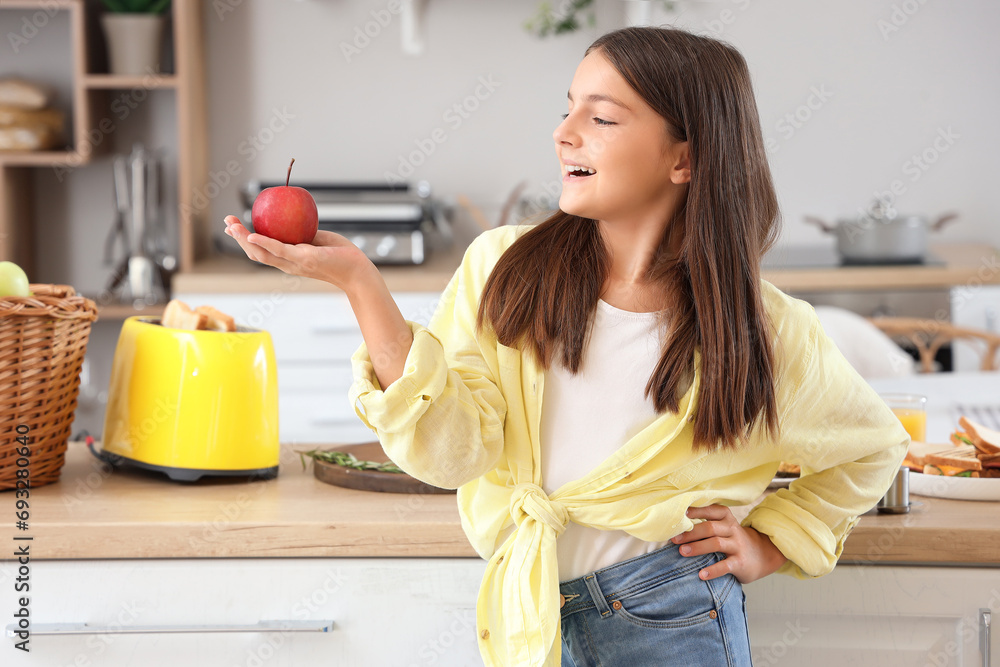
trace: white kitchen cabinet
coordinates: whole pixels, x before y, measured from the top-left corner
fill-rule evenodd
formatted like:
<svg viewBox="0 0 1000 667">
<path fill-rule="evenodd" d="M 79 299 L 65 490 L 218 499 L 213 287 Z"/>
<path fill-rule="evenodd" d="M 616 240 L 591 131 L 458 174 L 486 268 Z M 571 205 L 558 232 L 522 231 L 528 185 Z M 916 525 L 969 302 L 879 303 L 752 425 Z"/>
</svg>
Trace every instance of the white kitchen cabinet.
<svg viewBox="0 0 1000 667">
<path fill-rule="evenodd" d="M 280 440 L 286 443 L 359 443 L 373 440 L 373 434 L 357 417 L 348 400 L 351 372 L 350 358 L 363 339 L 346 295 L 339 293 L 314 293 L 274 292 L 266 294 L 178 294 L 174 296 L 194 306 L 208 304 L 230 314 L 241 324 L 269 331 L 273 339 L 278 367 Z M 392 294 L 405 318 L 427 325 L 440 298 L 440 292 L 401 292 Z"/>
<path fill-rule="evenodd" d="M 790 667 L 841 667 L 848 665 L 887 667 L 984 667 L 980 646 L 980 609 L 990 609 L 993 616 L 1000 616 L 1000 568 L 852 565 L 843 564 L 826 576 L 806 581 L 784 576 L 770 576 L 745 586 L 746 603 L 755 667 L 786 665 Z M 989 667 L 1000 667 L 1000 654 L 994 647 Z"/>
<path fill-rule="evenodd" d="M 950 291 L 952 323 L 959 326 L 986 330 L 1000 334 L 1000 285 L 984 285 L 973 279 L 968 284 L 954 287 Z M 979 369 L 981 357 L 978 350 L 973 349 L 968 342 L 957 341 L 952 344 L 953 349 L 954 371 L 973 371 Z M 980 271 L 987 277 L 996 271 L 996 267 L 984 265 Z"/>
<path fill-rule="evenodd" d="M 247 625 L 265 621 L 333 621 L 331 632 L 291 632 L 100 634 L 65 636 L 32 635 L 29 655 L 13 649 L 13 639 L 4 639 L 3 666 L 40 665 L 173 667 L 179 664 L 302 667 L 313 665 L 404 667 L 431 665 L 467 667 L 480 664 L 475 634 L 475 603 L 486 562 L 476 558 L 306 558 L 302 559 L 189 559 L 34 561 L 31 565 L 30 615 L 33 624 L 72 623 L 135 629 L 141 626 Z M 790 667 L 982 667 L 979 609 L 1000 613 L 1000 568 L 840 565 L 830 575 L 809 581 L 774 575 L 744 586 L 755 667 L 786 665 Z M 0 598 L 0 611 L 8 624 L 13 619 L 15 563 L 1 561 L 0 585 L 9 592 Z M 994 650 L 989 667 L 1000 667 L 1000 655 Z"/>
<path fill-rule="evenodd" d="M 49 636 L 31 635 L 30 654 L 14 649 L 12 639 L 5 637 L 0 660 L 5 667 L 31 666 L 174 667 L 181 665 L 296 667 L 322 666 L 405 667 L 429 665 L 464 667 L 480 664 L 475 632 L 475 601 L 486 562 L 476 558 L 303 559 L 201 559 L 33 561 L 30 570 L 30 612 L 32 624 L 73 623 L 135 629 L 141 626 L 181 626 L 254 624 L 260 621 L 333 621 L 330 632 L 191 632 Z M 5 627 L 13 620 L 15 563 L 1 561 L 0 578 L 5 594 L 0 598 Z"/>
</svg>

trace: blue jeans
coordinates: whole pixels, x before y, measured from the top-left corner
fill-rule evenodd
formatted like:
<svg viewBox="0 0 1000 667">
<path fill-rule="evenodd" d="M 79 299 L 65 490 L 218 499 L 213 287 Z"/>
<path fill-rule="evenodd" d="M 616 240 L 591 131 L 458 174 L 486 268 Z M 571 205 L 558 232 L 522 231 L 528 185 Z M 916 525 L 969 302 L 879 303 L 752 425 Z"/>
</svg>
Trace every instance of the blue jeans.
<svg viewBox="0 0 1000 667">
<path fill-rule="evenodd" d="M 617 665 L 632 667 L 652 666 L 663 667 L 752 667 L 745 609 L 745 596 L 738 580 L 731 573 L 708 581 L 699 580 L 698 570 L 724 559 L 722 552 L 684 558 L 678 552 L 679 545 L 670 544 L 657 550 L 560 584 L 561 594 L 562 667 L 591 667 Z"/>
</svg>

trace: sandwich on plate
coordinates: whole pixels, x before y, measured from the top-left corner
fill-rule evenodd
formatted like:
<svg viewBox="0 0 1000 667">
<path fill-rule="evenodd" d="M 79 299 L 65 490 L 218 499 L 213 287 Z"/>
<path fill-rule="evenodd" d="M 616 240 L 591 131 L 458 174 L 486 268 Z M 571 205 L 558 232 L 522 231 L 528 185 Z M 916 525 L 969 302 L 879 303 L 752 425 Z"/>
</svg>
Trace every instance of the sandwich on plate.
<svg viewBox="0 0 1000 667">
<path fill-rule="evenodd" d="M 961 416 L 959 422 L 962 429 L 954 432 L 951 437 L 953 443 L 971 446 L 975 449 L 975 454 L 982 466 L 982 472 L 981 477 L 1000 478 L 1000 432 Z"/>
<path fill-rule="evenodd" d="M 982 462 L 977 458 L 975 448 L 970 445 L 963 445 L 952 447 L 948 450 L 928 453 L 924 456 L 924 467 L 922 472 L 926 474 L 941 475 L 959 477 L 980 477 L 983 470 Z"/>
<path fill-rule="evenodd" d="M 913 471 L 928 474 L 955 477 L 988 478 L 1000 478 L 1000 432 L 961 416 L 959 422 L 962 427 L 951 434 L 949 444 L 931 443 L 912 441 L 903 463 Z"/>
</svg>

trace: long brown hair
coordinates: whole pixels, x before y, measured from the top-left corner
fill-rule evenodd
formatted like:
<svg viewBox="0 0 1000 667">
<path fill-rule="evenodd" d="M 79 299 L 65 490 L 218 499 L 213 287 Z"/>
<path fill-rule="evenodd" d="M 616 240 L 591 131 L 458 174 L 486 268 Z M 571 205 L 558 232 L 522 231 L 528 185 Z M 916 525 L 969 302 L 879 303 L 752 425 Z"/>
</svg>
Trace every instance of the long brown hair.
<svg viewBox="0 0 1000 667">
<path fill-rule="evenodd" d="M 688 142 L 692 176 L 686 194 L 665 231 L 647 277 L 666 298 L 668 328 L 660 358 L 645 387 L 658 412 L 676 411 L 692 375 L 695 349 L 701 352 L 701 379 L 694 428 L 694 447 L 710 450 L 717 446 L 736 449 L 760 423 L 774 436 L 778 432 L 771 325 L 761 301 L 759 259 L 778 237 L 779 209 L 767 160 L 748 67 L 742 55 L 729 44 L 674 28 L 630 27 L 602 35 L 585 52 L 599 50 L 644 101 L 663 117 L 670 137 Z M 610 269 L 610 259 L 596 221 L 558 211 L 522 235 L 501 257 L 484 287 L 476 328 L 489 324 L 501 344 L 528 348 L 545 369 L 557 354 L 562 366 L 577 373 L 598 299 Z"/>
</svg>

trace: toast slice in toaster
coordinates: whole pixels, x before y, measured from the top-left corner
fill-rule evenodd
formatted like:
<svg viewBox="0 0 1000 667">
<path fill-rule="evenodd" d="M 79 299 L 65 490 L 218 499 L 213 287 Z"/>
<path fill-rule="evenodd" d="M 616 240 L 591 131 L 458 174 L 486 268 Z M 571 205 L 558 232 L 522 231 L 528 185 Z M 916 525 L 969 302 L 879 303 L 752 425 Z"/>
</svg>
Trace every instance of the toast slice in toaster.
<svg viewBox="0 0 1000 667">
<path fill-rule="evenodd" d="M 226 332 L 236 332 L 236 327 L 235 322 L 233 317 L 222 312 L 212 306 L 202 305 L 195 308 L 195 313 L 204 315 L 206 319 L 205 329 Z"/>
<path fill-rule="evenodd" d="M 170 300 L 164 310 L 161 320 L 161 325 L 170 328 L 189 330 L 196 330 L 206 328 L 207 322 L 207 317 L 204 313 L 200 313 L 192 310 L 187 304 L 177 299 Z"/>
</svg>

